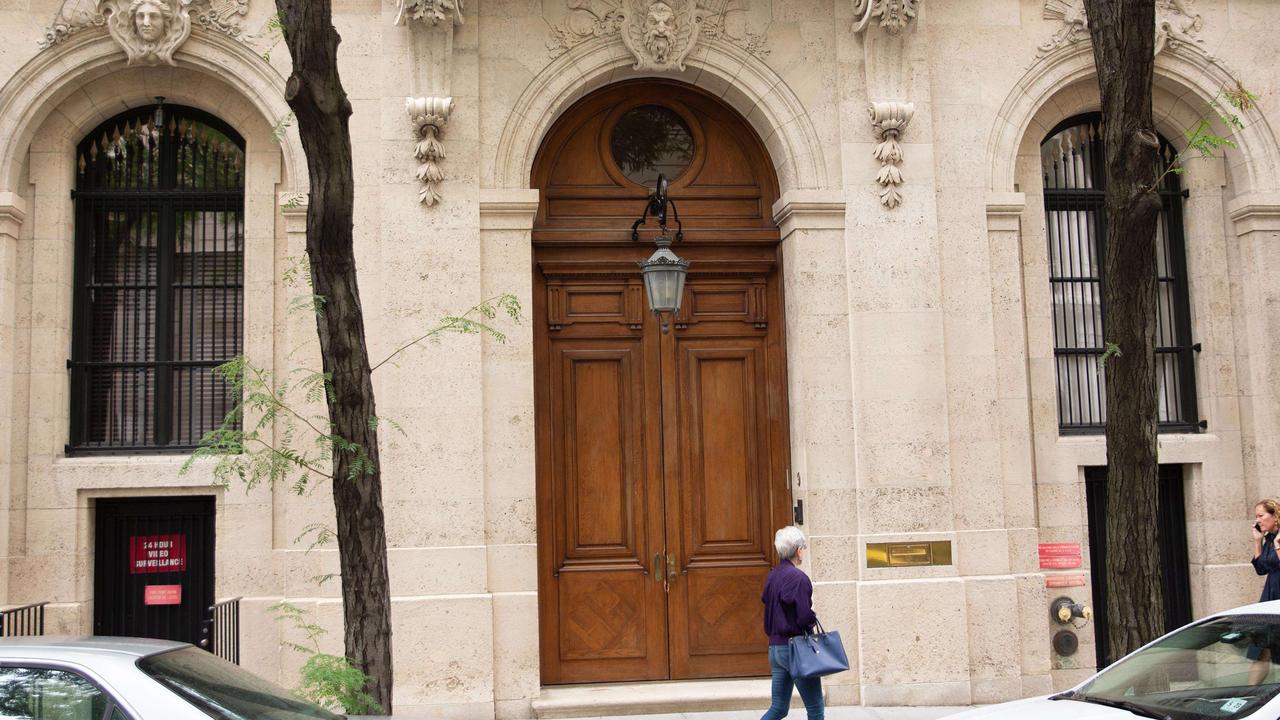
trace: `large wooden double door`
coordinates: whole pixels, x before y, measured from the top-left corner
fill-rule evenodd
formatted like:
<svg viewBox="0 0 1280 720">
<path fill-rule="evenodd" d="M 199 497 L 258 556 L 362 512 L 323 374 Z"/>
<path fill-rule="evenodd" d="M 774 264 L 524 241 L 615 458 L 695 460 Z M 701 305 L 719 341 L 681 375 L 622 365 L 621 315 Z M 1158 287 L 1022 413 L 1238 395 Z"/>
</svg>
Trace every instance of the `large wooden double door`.
<svg viewBox="0 0 1280 720">
<path fill-rule="evenodd" d="M 762 675 L 768 672 L 760 592 L 773 561 L 772 532 L 789 521 L 788 444 L 782 297 L 779 285 L 777 232 L 767 220 L 775 186 L 757 141 L 740 119 L 696 91 L 672 84 L 637 84 L 610 88 L 580 103 L 552 130 L 540 161 L 543 204 L 535 230 L 535 367 L 537 394 L 540 643 L 543 683 L 558 683 Z M 590 182 L 597 164 L 609 166 L 598 138 L 625 109 L 648 101 L 676 105 L 706 152 L 716 153 L 717 143 L 733 142 L 724 154 L 739 159 L 736 182 L 702 182 L 712 161 L 695 158 L 671 186 L 685 225 L 686 240 L 673 248 L 692 262 L 681 311 L 665 334 L 649 311 L 636 262 L 654 250 L 651 242 L 632 242 L 627 227 L 643 208 L 646 189 L 607 172 Z"/>
</svg>

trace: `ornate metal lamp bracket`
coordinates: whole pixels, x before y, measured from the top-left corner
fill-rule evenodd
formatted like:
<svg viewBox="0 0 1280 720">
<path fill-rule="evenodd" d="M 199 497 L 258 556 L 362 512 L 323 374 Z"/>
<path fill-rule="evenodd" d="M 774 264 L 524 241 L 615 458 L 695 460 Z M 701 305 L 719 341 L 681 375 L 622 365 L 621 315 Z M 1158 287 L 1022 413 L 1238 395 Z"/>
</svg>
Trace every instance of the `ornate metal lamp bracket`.
<svg viewBox="0 0 1280 720">
<path fill-rule="evenodd" d="M 633 222 L 631 229 L 632 241 L 639 241 L 639 227 L 646 224 L 650 213 L 658 221 L 661 235 L 667 235 L 667 211 L 669 207 L 673 214 L 678 228 L 674 240 L 678 242 L 684 240 L 682 226 L 674 200 L 668 198 L 668 182 L 664 175 L 659 175 L 655 190 L 649 197 L 641 217 Z"/>
</svg>

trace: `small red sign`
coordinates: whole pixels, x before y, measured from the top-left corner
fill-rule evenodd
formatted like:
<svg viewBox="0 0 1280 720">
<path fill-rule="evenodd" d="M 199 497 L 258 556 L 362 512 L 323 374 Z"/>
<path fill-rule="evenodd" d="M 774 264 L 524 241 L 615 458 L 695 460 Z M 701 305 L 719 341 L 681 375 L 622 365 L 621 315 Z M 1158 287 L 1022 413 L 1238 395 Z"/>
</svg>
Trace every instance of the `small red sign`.
<svg viewBox="0 0 1280 720">
<path fill-rule="evenodd" d="M 164 535 L 130 536 L 130 561 L 129 565 L 131 574 L 182 571 L 186 570 L 186 541 L 185 534 L 168 534 Z"/>
<path fill-rule="evenodd" d="M 182 585 L 149 585 L 144 587 L 144 605 L 181 605 Z"/>
<path fill-rule="evenodd" d="M 1047 576 L 1045 580 L 1045 588 L 1083 587 L 1086 584 L 1084 575 L 1059 575 L 1055 576 Z"/>
<path fill-rule="evenodd" d="M 1082 551 L 1079 543 L 1040 543 L 1039 548 L 1039 565 L 1041 569 L 1070 569 L 1082 567 Z"/>
</svg>

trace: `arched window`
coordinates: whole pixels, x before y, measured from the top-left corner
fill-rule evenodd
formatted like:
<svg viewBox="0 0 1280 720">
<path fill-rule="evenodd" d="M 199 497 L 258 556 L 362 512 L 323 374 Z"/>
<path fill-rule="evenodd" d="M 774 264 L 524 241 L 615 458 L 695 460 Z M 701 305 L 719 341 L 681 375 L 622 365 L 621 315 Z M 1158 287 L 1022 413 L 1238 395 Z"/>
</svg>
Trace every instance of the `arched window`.
<svg viewBox="0 0 1280 720">
<path fill-rule="evenodd" d="M 190 108 L 165 105 L 128 111 L 97 127 L 77 148 L 73 338 L 71 369 L 71 420 L 69 452 L 94 450 L 139 451 L 192 448 L 205 432 L 219 425 L 236 400 L 227 386 L 213 372 L 214 367 L 242 353 L 245 142 L 234 130 L 209 114 Z"/>
<path fill-rule="evenodd" d="M 1105 422 L 1105 384 L 1099 361 L 1104 351 L 1103 330 L 1106 314 L 1102 298 L 1106 225 L 1104 198 L 1104 157 L 1100 113 L 1068 119 L 1053 130 L 1041 145 L 1051 290 L 1060 431 L 1067 433 L 1101 432 Z M 1198 428 L 1182 209 L 1183 193 L 1177 173 L 1165 173 L 1159 189 L 1163 206 L 1157 226 L 1158 320 L 1156 359 L 1159 428 L 1161 432 L 1195 432 Z M 1170 166 L 1177 152 L 1161 137 L 1160 160 L 1162 171 Z"/>
</svg>

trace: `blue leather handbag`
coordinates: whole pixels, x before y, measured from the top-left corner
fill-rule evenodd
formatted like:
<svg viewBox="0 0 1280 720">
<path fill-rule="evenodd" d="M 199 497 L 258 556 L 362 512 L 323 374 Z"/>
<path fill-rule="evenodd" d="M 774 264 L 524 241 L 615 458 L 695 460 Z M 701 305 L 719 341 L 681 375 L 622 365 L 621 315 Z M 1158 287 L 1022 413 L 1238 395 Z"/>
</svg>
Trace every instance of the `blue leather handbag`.
<svg viewBox="0 0 1280 720">
<path fill-rule="evenodd" d="M 838 631 L 825 632 L 820 623 L 816 624 L 817 632 L 789 638 L 790 658 L 790 673 L 793 678 L 808 678 L 821 677 L 850 669 L 848 659 Z"/>
</svg>

